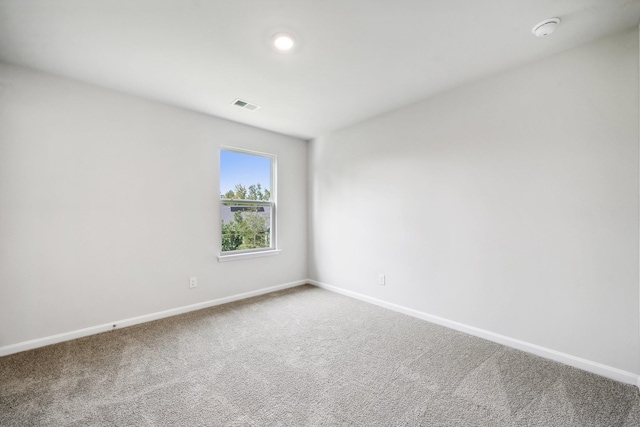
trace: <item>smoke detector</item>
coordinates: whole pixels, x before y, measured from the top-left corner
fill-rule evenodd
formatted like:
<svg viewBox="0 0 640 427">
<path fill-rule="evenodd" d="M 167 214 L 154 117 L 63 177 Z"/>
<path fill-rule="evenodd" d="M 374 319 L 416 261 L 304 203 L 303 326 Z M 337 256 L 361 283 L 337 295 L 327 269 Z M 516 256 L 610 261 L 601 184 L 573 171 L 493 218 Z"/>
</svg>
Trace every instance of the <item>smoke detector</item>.
<svg viewBox="0 0 640 427">
<path fill-rule="evenodd" d="M 560 18 L 549 18 L 535 25 L 532 29 L 532 33 L 537 37 L 544 37 L 554 32 L 556 28 L 560 22 Z"/>
</svg>

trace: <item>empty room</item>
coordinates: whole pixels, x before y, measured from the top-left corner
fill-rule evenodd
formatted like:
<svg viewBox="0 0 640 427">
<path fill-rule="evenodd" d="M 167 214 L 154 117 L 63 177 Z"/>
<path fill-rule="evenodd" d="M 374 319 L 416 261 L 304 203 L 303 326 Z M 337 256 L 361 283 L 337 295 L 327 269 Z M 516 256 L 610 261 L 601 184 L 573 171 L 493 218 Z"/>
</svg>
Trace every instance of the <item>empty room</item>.
<svg viewBox="0 0 640 427">
<path fill-rule="evenodd" d="M 640 0 L 226 0 L 0 0 L 0 426 L 571 426 L 640 427 L 640 66 Z"/>
</svg>

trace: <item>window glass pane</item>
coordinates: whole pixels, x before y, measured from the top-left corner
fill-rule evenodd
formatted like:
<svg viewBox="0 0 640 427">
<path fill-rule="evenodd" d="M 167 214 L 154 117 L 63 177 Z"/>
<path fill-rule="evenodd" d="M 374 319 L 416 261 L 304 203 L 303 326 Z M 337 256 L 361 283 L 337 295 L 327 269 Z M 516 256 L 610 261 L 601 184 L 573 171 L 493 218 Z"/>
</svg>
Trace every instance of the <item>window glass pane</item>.
<svg viewBox="0 0 640 427">
<path fill-rule="evenodd" d="M 267 249 L 271 248 L 273 243 L 273 223 L 274 205 L 271 192 L 272 176 L 272 159 L 269 157 L 227 150 L 220 150 L 220 187 L 222 230 L 221 252 Z"/>
<path fill-rule="evenodd" d="M 222 252 L 241 250 L 271 248 L 271 235 L 272 209 L 270 205 L 260 206 L 249 204 L 241 204 L 233 202 L 223 202 L 221 207 L 222 223 Z"/>
<path fill-rule="evenodd" d="M 222 150 L 220 158 L 220 189 L 222 198 L 242 198 L 256 200 L 269 200 L 271 188 L 271 159 L 267 157 L 232 151 Z"/>
</svg>

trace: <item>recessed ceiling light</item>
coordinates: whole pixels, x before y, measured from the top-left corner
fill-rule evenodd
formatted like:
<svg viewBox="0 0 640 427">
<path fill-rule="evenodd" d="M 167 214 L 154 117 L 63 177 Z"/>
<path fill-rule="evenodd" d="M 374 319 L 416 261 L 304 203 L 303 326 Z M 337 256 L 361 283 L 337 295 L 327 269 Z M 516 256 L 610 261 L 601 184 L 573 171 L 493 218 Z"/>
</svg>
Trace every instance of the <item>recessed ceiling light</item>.
<svg viewBox="0 0 640 427">
<path fill-rule="evenodd" d="M 292 49 L 295 44 L 295 40 L 293 36 L 287 33 L 276 33 L 273 37 L 273 43 L 276 48 L 281 51 L 288 51 Z"/>
<path fill-rule="evenodd" d="M 560 22 L 560 18 L 549 18 L 535 25 L 532 29 L 532 33 L 537 37 L 544 37 L 554 32 L 556 28 Z"/>
</svg>

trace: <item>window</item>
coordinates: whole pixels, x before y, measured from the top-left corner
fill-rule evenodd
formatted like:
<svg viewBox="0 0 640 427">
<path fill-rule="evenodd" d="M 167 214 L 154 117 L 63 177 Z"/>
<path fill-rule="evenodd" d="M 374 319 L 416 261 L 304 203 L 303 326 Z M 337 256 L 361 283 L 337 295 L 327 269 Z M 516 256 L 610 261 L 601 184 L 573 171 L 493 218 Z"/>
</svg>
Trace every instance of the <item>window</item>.
<svg viewBox="0 0 640 427">
<path fill-rule="evenodd" d="M 276 158 L 272 155 L 228 148 L 220 150 L 220 196 L 221 218 L 221 249 L 219 260 L 223 261 L 277 254 L 276 237 L 276 221 L 275 172 Z"/>
</svg>

